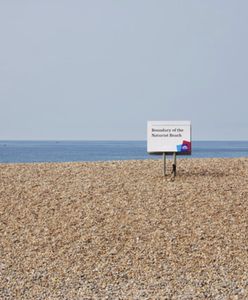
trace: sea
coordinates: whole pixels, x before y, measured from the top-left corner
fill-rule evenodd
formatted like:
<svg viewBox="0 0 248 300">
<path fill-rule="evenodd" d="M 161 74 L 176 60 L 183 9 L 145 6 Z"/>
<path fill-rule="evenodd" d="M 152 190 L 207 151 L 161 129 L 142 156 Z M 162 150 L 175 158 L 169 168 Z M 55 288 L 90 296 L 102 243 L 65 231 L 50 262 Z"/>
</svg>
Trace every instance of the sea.
<svg viewBox="0 0 248 300">
<path fill-rule="evenodd" d="M 2 141 L 0 143 L 0 163 L 21 163 L 44 162 L 60 162 L 95 161 L 128 160 L 157 159 L 161 158 L 160 156 L 147 154 L 146 141 Z M 248 157 L 248 141 L 193 141 L 192 146 L 192 155 L 183 157 L 188 159 L 195 158 L 223 158 L 244 157 Z"/>
</svg>

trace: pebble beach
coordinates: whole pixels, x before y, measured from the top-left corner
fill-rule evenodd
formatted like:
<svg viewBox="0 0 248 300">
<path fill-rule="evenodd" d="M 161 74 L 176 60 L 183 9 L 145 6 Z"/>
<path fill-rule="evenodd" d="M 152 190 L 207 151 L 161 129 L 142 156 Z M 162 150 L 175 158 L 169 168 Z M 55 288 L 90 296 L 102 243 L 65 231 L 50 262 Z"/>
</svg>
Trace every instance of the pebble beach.
<svg viewBox="0 0 248 300">
<path fill-rule="evenodd" d="M 170 173 L 172 161 L 168 162 L 168 175 L 163 177 L 163 164 L 161 160 L 151 160 L 95 162 L 59 163 L 0 164 L 0 299 L 8 300 L 29 299 L 59 300 L 102 299 L 248 299 L 248 158 L 178 159 L 177 177 L 173 178 Z"/>
</svg>

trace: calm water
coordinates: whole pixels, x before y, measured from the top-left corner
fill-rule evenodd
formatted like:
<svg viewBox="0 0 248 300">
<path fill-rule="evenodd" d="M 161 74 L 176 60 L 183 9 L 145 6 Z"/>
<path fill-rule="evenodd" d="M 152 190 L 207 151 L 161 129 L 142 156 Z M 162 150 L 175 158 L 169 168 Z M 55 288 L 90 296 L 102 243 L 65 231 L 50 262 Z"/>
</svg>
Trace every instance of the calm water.
<svg viewBox="0 0 248 300">
<path fill-rule="evenodd" d="M 0 163 L 33 162 L 59 162 L 82 161 L 122 160 L 136 159 L 159 158 L 161 156 L 151 156 L 146 153 L 146 141 L 58 141 L 0 141 Z M 248 157 L 248 141 L 194 141 L 192 149 L 193 149 L 192 154 L 189 158 L 194 157 L 200 158 L 215 157 Z"/>
</svg>

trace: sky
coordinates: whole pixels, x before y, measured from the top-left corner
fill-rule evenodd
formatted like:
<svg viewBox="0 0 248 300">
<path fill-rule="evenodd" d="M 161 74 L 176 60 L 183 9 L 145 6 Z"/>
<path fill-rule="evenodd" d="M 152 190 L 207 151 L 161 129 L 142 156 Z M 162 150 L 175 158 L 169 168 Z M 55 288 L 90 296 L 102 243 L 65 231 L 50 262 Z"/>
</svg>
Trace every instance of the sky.
<svg viewBox="0 0 248 300">
<path fill-rule="evenodd" d="M 192 120 L 193 140 L 248 140 L 248 0 L 169 0 L 44 0 L 40 1 L 22 0 L 0 0 L 0 140 L 146 140 L 147 120 Z"/>
</svg>

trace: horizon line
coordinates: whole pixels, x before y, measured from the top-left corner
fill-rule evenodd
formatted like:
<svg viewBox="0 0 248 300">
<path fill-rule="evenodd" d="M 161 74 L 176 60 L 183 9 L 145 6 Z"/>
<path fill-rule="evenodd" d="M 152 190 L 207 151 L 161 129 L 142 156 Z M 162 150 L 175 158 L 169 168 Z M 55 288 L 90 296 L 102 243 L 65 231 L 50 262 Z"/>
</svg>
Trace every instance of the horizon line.
<svg viewBox="0 0 248 300">
<path fill-rule="evenodd" d="M 0 142 L 46 142 L 60 142 L 67 141 L 84 142 L 82 141 L 89 142 L 94 142 L 94 141 L 98 142 L 102 141 L 103 142 L 120 142 L 124 141 L 129 142 L 142 141 L 147 141 L 147 139 L 0 139 Z M 204 141 L 219 142 L 231 142 L 235 141 L 240 142 L 247 142 L 248 140 L 248 139 L 227 139 L 193 139 L 192 142 Z"/>
</svg>

